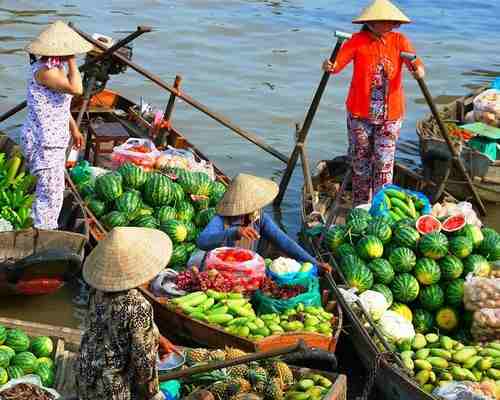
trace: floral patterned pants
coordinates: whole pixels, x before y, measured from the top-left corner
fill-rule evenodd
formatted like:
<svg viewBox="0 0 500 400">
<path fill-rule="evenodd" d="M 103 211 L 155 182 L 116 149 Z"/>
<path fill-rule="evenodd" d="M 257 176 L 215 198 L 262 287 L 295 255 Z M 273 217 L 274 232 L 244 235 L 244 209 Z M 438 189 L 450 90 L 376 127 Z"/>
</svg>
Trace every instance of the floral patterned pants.
<svg viewBox="0 0 500 400">
<path fill-rule="evenodd" d="M 396 142 L 399 137 L 402 121 L 385 121 L 379 124 L 375 124 L 368 120 L 355 117 L 348 113 L 347 121 L 347 125 L 349 137 L 349 152 L 352 162 L 352 166 L 353 206 L 370 203 L 372 194 L 377 192 L 381 187 L 392 182 L 395 151 L 396 147 Z"/>
</svg>

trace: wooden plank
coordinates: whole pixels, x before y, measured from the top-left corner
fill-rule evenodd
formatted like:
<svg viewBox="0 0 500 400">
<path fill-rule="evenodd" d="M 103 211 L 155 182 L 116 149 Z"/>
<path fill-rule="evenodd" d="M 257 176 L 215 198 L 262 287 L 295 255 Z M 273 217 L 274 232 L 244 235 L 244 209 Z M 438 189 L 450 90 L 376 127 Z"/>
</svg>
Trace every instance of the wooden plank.
<svg viewBox="0 0 500 400">
<path fill-rule="evenodd" d="M 0 317 L 0 324 L 12 329 L 15 328 L 21 329 L 26 332 L 30 336 L 49 336 L 58 338 L 75 345 L 79 345 L 81 336 L 81 331 L 75 329 L 32 322 Z"/>
</svg>

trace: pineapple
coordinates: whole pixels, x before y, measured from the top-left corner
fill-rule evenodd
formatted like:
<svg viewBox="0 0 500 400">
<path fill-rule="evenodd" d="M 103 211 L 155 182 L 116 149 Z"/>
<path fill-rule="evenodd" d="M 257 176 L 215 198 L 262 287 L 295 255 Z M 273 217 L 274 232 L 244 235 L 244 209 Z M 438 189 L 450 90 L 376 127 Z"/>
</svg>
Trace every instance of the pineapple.
<svg viewBox="0 0 500 400">
<path fill-rule="evenodd" d="M 239 389 L 239 393 L 246 393 L 251 391 L 252 387 L 250 383 L 245 379 L 241 378 L 238 378 L 233 381 L 230 382 L 238 385 Z"/>
<path fill-rule="evenodd" d="M 263 368 L 258 366 L 254 368 L 249 370 L 249 379 L 253 386 L 260 382 L 265 382 L 268 380 L 268 376 L 267 371 Z"/>
<path fill-rule="evenodd" d="M 226 353 L 224 350 L 218 349 L 217 350 L 211 351 L 210 352 L 208 357 L 209 361 L 224 361 L 226 358 Z"/>
<path fill-rule="evenodd" d="M 219 381 L 211 385 L 208 389 L 213 395 L 216 400 L 228 400 L 235 395 L 238 394 L 240 386 L 236 384 L 223 382 L 224 381 Z"/>
<path fill-rule="evenodd" d="M 228 374 L 233 378 L 241 378 L 246 379 L 248 378 L 249 370 L 248 366 L 244 365 L 245 364 L 241 364 L 239 365 L 234 366 L 227 368 L 227 370 Z"/>
<path fill-rule="evenodd" d="M 267 400 L 282 400 L 283 398 L 283 391 L 280 379 L 278 378 L 272 378 L 267 384 L 264 391 L 264 398 Z"/>
<path fill-rule="evenodd" d="M 293 384 L 294 382 L 294 377 L 292 372 L 286 363 L 285 363 L 281 361 L 277 361 L 272 364 L 271 370 L 272 368 L 272 375 L 275 377 L 279 378 L 284 386 L 289 386 Z"/>
<path fill-rule="evenodd" d="M 188 350 L 186 353 L 186 360 L 188 364 L 197 364 L 202 363 L 208 361 L 209 353 L 210 352 L 206 349 L 202 348 L 194 348 L 196 349 Z"/>
<path fill-rule="evenodd" d="M 230 400 L 263 400 L 263 397 L 262 397 L 255 393 L 241 393 L 237 395 L 230 398 Z"/>
<path fill-rule="evenodd" d="M 254 384 L 254 390 L 258 393 L 259 393 L 263 394 L 265 390 L 266 386 L 266 381 L 262 380 L 263 381 L 258 381 L 258 382 Z"/>
<path fill-rule="evenodd" d="M 241 350 L 236 348 L 226 347 L 225 350 L 226 356 L 226 360 L 232 360 L 246 355 L 247 353 Z"/>
</svg>

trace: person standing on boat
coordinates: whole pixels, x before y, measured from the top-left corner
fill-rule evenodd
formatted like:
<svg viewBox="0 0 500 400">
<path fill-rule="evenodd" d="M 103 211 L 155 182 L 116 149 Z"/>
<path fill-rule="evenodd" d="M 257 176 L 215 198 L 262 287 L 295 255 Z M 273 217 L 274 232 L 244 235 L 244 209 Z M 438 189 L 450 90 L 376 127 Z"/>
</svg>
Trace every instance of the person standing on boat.
<svg viewBox="0 0 500 400">
<path fill-rule="evenodd" d="M 383 186 L 392 183 L 395 151 L 404 113 L 404 97 L 402 85 L 402 67 L 404 62 L 416 77 L 424 77 L 424 68 L 422 62 L 418 59 L 412 64 L 400 57 L 401 52 L 416 53 L 406 36 L 393 30 L 410 21 L 397 7 L 388 0 L 374 0 L 353 23 L 363 24 L 362 30 L 354 35 L 342 45 L 334 64 L 327 60 L 323 63 L 323 69 L 333 74 L 338 73 L 353 61 L 353 76 L 346 104 L 347 110 L 347 123 L 349 139 L 349 151 L 352 164 L 353 206 L 371 202 L 371 196 Z"/>
<path fill-rule="evenodd" d="M 271 244 L 281 252 L 299 262 L 309 262 L 327 270 L 331 269 L 328 264 L 319 262 L 294 241 L 285 234 L 261 209 L 273 201 L 279 190 L 278 186 L 270 180 L 245 174 L 238 174 L 217 206 L 217 214 L 208 224 L 198 237 L 197 244 L 200 249 L 207 251 L 223 246 L 244 248 L 252 250 L 260 254 L 265 254 L 267 243 Z"/>
<path fill-rule="evenodd" d="M 71 135 L 74 147 L 79 148 L 83 143 L 83 138 L 70 112 L 70 105 L 73 95 L 82 95 L 82 79 L 76 64 L 75 54 L 85 53 L 92 49 L 92 45 L 87 42 L 63 22 L 57 21 L 49 26 L 32 42 L 25 49 L 30 55 L 31 68 L 28 81 L 27 96 L 27 117 L 22 129 L 21 146 L 31 173 L 37 178 L 36 197 L 33 207 L 34 227 L 44 229 L 58 229 L 58 216 L 62 207 L 65 183 L 64 178 L 66 152 Z"/>
<path fill-rule="evenodd" d="M 97 245 L 86 259 L 83 269 L 83 277 L 91 288 L 86 327 L 82 337 L 76 371 L 77 392 L 79 400 L 149 400 L 164 399 L 163 394 L 159 390 L 157 363 L 158 351 L 164 356 L 175 350 L 174 346 L 160 334 L 154 322 L 152 305 L 137 288 L 154 278 L 169 262 L 172 252 L 172 242 L 166 234 L 158 230 L 143 228 L 122 227 L 114 229 Z"/>
</svg>

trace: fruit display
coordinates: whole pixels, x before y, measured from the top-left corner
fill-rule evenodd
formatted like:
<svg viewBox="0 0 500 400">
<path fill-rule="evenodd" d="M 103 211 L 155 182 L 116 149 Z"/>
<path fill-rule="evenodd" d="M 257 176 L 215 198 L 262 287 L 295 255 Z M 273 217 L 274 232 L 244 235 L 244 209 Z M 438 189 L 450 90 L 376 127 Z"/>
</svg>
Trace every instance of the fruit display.
<svg viewBox="0 0 500 400">
<path fill-rule="evenodd" d="M 177 276 L 175 282 L 178 288 L 187 292 L 206 291 L 210 289 L 220 292 L 243 292 L 243 287 L 237 287 L 231 279 L 221 274 L 216 270 L 212 269 L 212 270 L 200 272 L 197 267 L 193 267 L 181 272 Z"/>
<path fill-rule="evenodd" d="M 377 195 L 372 206 L 372 213 L 378 215 L 388 215 L 393 221 L 397 221 L 408 218 L 415 219 L 419 218 L 422 214 L 427 212 L 425 201 L 416 194 L 393 185 L 381 190 Z"/>
<path fill-rule="evenodd" d="M 271 335 L 289 332 L 313 332 L 331 336 L 332 332 L 333 314 L 326 311 L 321 307 L 305 306 L 300 302 L 296 307 L 288 309 L 281 314 L 272 313 L 257 315 L 250 302 L 240 293 L 221 293 L 210 289 L 205 292 L 201 291 L 173 299 L 168 303 L 170 307 L 177 308 L 192 318 L 220 327 L 231 334 L 257 341 Z"/>
<path fill-rule="evenodd" d="M 156 171 L 148 172 L 133 163 L 124 163 L 115 171 L 106 173 L 99 176 L 94 180 L 89 177 L 78 183 L 77 187 L 88 208 L 108 231 L 117 226 L 130 226 L 160 229 L 169 235 L 174 245 L 174 253 L 168 265 L 173 268 L 177 268 L 185 266 L 191 254 L 196 248 L 195 242 L 199 233 L 208 223 L 215 214 L 215 205 L 225 192 L 225 187 L 222 183 L 212 181 L 205 173 L 184 171 L 178 176 L 171 177 Z M 191 196 L 202 192 L 208 201 L 201 209 L 199 201 L 194 201 Z"/>
<path fill-rule="evenodd" d="M 7 329 L 0 324 L 0 386 L 12 379 L 16 379 L 28 374 L 35 374 L 39 376 L 44 386 L 50 387 L 54 384 L 55 374 L 55 366 L 54 362 L 51 358 L 54 350 L 54 345 L 51 338 L 44 336 L 30 338 L 25 332 L 20 329 Z"/>
</svg>

